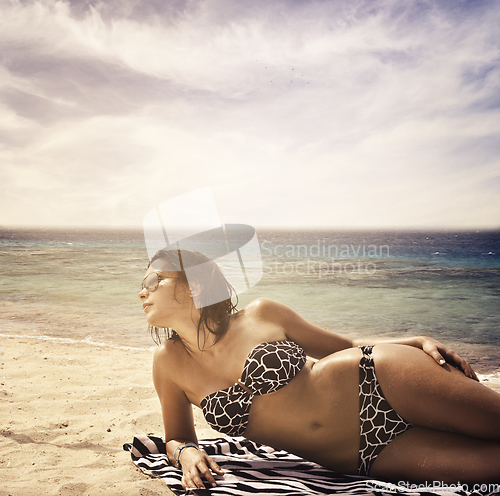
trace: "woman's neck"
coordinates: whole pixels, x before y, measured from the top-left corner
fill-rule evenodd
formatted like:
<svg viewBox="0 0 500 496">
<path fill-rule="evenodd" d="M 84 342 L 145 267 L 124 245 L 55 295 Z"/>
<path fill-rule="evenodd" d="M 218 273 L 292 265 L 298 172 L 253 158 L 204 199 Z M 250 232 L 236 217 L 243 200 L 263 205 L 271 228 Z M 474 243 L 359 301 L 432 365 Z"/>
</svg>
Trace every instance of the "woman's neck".
<svg viewBox="0 0 500 496">
<path fill-rule="evenodd" d="M 204 323 L 200 323 L 200 312 L 194 308 L 190 316 L 181 320 L 175 329 L 186 349 L 192 354 L 199 354 L 215 345 L 219 337 L 214 332 L 210 332 Z"/>
</svg>

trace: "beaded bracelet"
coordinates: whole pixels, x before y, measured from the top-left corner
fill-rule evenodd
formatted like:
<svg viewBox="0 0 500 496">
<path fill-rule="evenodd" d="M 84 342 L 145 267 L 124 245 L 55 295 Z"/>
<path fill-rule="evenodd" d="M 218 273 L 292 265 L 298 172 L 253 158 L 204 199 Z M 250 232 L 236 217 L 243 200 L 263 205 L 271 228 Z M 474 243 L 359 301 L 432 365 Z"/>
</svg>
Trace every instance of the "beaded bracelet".
<svg viewBox="0 0 500 496">
<path fill-rule="evenodd" d="M 179 445 L 175 450 L 173 456 L 174 460 L 179 467 L 181 467 L 180 458 L 181 455 L 183 450 L 187 448 L 192 447 L 198 450 L 199 449 L 197 445 L 193 443 L 186 443 Z"/>
</svg>

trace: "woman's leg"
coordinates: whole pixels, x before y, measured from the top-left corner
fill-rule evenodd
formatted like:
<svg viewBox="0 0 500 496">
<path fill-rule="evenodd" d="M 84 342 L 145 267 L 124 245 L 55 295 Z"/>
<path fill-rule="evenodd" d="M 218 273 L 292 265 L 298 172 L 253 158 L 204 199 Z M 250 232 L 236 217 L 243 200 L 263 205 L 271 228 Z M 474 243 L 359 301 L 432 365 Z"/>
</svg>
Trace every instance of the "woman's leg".
<svg viewBox="0 0 500 496">
<path fill-rule="evenodd" d="M 416 426 L 396 438 L 384 449 L 373 463 L 370 474 L 374 476 L 397 478 L 402 477 L 426 479 L 449 477 L 451 482 L 482 479 L 486 482 L 499 478 L 500 470 L 500 394 L 466 377 L 462 373 L 450 366 L 441 367 L 430 357 L 420 350 L 408 346 L 388 345 L 378 345 L 373 348 L 376 374 L 385 397 L 397 413 Z"/>
<path fill-rule="evenodd" d="M 482 440 L 458 434 L 434 430 L 415 426 L 397 437 L 386 446 L 372 464 L 370 472 L 371 477 L 391 480 L 396 482 L 425 483 L 432 484 L 435 480 L 450 485 L 460 482 L 469 485 L 473 484 L 500 483 L 500 443 Z"/>
<path fill-rule="evenodd" d="M 500 442 L 500 394 L 469 378 L 450 365 L 440 366 L 429 356 L 422 351 L 413 347 L 398 345 L 378 345 L 373 348 L 375 371 L 384 395 L 393 408 L 406 420 L 418 426 L 462 434 L 486 440 Z"/>
</svg>

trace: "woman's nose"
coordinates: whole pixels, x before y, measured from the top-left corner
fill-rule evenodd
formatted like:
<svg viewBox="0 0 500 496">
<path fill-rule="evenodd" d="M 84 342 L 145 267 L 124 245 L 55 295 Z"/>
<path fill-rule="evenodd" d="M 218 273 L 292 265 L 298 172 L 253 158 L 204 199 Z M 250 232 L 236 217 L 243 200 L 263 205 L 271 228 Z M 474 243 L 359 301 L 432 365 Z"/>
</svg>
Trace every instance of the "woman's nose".
<svg viewBox="0 0 500 496">
<path fill-rule="evenodd" d="M 141 299 L 147 297 L 148 293 L 148 292 L 146 288 L 142 288 L 140 292 L 138 293 L 138 297 Z"/>
</svg>

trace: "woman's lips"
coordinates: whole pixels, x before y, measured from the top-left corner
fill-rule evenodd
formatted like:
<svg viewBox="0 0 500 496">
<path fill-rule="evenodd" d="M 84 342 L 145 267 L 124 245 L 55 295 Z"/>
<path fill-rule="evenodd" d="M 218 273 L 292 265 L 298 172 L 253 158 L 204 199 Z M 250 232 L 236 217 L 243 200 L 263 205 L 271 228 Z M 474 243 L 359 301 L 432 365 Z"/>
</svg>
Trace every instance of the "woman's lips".
<svg viewBox="0 0 500 496">
<path fill-rule="evenodd" d="M 144 303 L 143 305 L 143 309 L 145 312 L 147 308 L 153 304 L 150 303 Z"/>
</svg>

